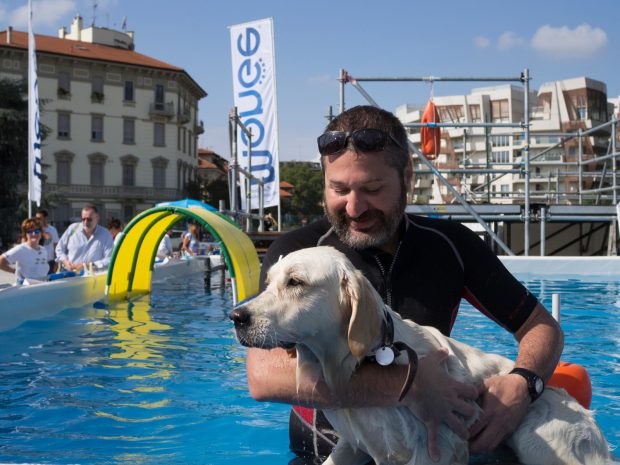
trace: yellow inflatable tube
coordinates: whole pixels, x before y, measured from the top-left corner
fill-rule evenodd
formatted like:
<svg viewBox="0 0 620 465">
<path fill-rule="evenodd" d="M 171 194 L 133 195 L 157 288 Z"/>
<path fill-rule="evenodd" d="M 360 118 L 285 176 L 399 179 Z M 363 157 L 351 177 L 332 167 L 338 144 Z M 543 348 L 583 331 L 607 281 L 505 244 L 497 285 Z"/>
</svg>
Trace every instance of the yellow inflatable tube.
<svg viewBox="0 0 620 465">
<path fill-rule="evenodd" d="M 185 218 L 193 219 L 206 228 L 221 245 L 221 252 L 228 268 L 232 283 L 234 305 L 241 301 L 253 296 L 258 292 L 260 264 L 256 250 L 251 240 L 239 227 L 225 216 L 198 206 L 181 207 L 177 206 L 158 206 L 139 214 L 126 226 L 114 250 L 108 271 L 106 293 L 108 301 L 127 299 L 150 292 L 152 271 L 158 246 L 165 233 L 177 222 Z"/>
</svg>

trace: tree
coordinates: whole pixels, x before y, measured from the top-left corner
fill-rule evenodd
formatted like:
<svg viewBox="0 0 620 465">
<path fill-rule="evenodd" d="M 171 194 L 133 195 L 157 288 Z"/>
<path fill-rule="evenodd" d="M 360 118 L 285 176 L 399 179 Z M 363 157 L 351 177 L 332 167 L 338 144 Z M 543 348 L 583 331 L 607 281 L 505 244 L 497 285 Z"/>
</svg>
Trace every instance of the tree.
<svg viewBox="0 0 620 465">
<path fill-rule="evenodd" d="M 323 211 L 322 203 L 323 199 L 323 174 L 320 168 L 317 164 L 304 162 L 284 162 L 280 164 L 280 180 L 288 182 L 294 186 L 293 195 L 289 202 L 283 202 L 282 209 L 283 213 L 294 215 L 299 220 L 304 217 L 311 217 L 321 215 Z"/>
<path fill-rule="evenodd" d="M 5 249 L 15 241 L 20 222 L 24 215 L 27 208 L 24 196 L 25 192 L 24 185 L 27 181 L 28 161 L 28 115 L 27 82 L 4 79 L 0 79 L 0 166 L 0 219 L 0 238 Z"/>
<path fill-rule="evenodd" d="M 229 200 L 229 194 L 228 181 L 223 179 L 216 179 L 203 184 L 203 194 L 205 198 L 207 203 L 208 203 L 216 208 L 219 208 L 219 201 L 222 200 L 224 201 L 226 208 L 228 208 Z"/>
</svg>

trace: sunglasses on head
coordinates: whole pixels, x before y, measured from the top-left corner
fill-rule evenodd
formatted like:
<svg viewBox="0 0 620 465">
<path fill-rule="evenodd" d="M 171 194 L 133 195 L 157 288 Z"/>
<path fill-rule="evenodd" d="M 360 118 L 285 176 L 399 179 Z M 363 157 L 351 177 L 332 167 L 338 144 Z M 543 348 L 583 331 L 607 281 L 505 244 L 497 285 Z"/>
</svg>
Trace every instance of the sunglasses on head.
<svg viewBox="0 0 620 465">
<path fill-rule="evenodd" d="M 378 129 L 368 128 L 355 130 L 351 132 L 347 131 L 327 131 L 317 138 L 319 152 L 322 156 L 334 154 L 342 151 L 347 148 L 349 139 L 351 139 L 356 150 L 363 152 L 378 152 L 383 151 L 390 142 L 391 142 L 401 149 L 404 149 L 400 143 L 390 134 Z"/>
<path fill-rule="evenodd" d="M 41 229 L 29 229 L 25 232 L 29 235 L 35 234 L 36 235 L 41 233 Z"/>
</svg>

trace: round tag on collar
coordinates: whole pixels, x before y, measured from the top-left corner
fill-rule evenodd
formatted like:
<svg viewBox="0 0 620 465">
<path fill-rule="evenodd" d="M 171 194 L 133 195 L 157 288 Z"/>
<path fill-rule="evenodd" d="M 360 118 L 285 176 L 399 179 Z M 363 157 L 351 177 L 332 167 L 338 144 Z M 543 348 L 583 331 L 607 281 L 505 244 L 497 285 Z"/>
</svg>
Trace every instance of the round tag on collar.
<svg viewBox="0 0 620 465">
<path fill-rule="evenodd" d="M 388 346 L 384 346 L 380 348 L 375 352 L 375 358 L 377 363 L 383 366 L 387 366 L 391 364 L 394 360 L 395 356 L 394 352 L 392 348 Z"/>
</svg>

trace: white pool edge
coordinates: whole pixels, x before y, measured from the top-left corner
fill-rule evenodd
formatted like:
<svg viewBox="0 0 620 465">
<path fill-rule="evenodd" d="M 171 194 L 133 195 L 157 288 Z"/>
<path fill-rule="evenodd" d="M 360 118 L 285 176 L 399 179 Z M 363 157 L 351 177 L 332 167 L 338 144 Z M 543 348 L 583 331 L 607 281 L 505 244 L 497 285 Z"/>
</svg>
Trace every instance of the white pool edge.
<svg viewBox="0 0 620 465">
<path fill-rule="evenodd" d="M 590 277 L 608 277 L 614 279 L 620 279 L 620 256 L 600 257 L 578 257 L 572 256 L 568 257 L 539 257 L 507 256 L 500 256 L 499 258 L 509 271 L 514 274 L 534 274 L 538 276 L 554 275 L 555 276 L 573 276 L 577 278 Z"/>
</svg>

